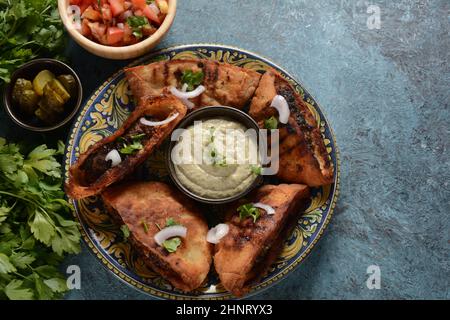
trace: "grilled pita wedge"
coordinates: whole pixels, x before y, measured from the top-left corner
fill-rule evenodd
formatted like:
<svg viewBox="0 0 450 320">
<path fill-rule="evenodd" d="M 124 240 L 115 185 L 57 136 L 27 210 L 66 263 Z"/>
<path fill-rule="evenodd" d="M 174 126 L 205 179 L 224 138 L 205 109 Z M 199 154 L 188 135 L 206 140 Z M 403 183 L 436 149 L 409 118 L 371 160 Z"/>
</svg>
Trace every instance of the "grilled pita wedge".
<svg viewBox="0 0 450 320">
<path fill-rule="evenodd" d="M 276 94 L 284 97 L 288 103 L 290 111 L 290 116 L 287 125 L 279 124 L 280 143 L 279 148 L 280 152 L 279 157 L 279 170 L 277 176 L 285 182 L 296 183 L 302 183 L 312 186 L 319 186 L 329 184 L 333 182 L 333 166 L 327 152 L 315 117 L 299 95 L 290 84 L 275 71 L 270 70 L 263 75 L 251 103 L 249 113 L 258 123 L 262 129 L 264 126 L 264 120 L 273 116 L 278 117 L 277 110 L 269 105 Z"/>
<path fill-rule="evenodd" d="M 208 231 L 208 227 L 203 217 L 199 214 L 192 201 L 167 185 L 159 182 L 139 182 L 123 184 L 111 187 L 102 193 L 102 197 L 106 207 L 112 216 L 122 224 L 126 225 L 130 231 L 129 240 L 148 266 L 160 274 L 176 287 L 184 291 L 191 291 L 199 287 L 205 279 L 209 271 L 212 258 L 211 255 L 212 247 L 206 240 L 206 235 Z M 170 253 L 156 243 L 154 239 L 155 234 L 159 232 L 159 227 L 164 228 L 169 218 L 187 228 L 187 234 L 175 252 Z"/>
<path fill-rule="evenodd" d="M 157 148 L 186 114 L 186 108 L 177 98 L 161 96 L 160 97 L 143 99 L 122 126 L 113 134 L 97 142 L 79 157 L 77 162 L 69 168 L 69 180 L 66 184 L 66 191 L 69 196 L 75 199 L 79 199 L 97 194 L 112 184 L 122 179 L 134 171 L 137 166 L 144 162 L 149 155 Z M 131 145 L 136 141 L 142 145 L 141 149 L 136 149 L 120 154 L 122 162 L 112 168 L 112 161 L 105 160 L 108 153 L 113 149 L 120 151 L 127 145 Z M 157 126 L 146 126 L 139 121 L 143 117 L 155 121 L 161 121 L 173 116 L 175 117 L 171 122 Z"/>
<path fill-rule="evenodd" d="M 247 200 L 254 203 L 259 202 L 270 206 L 275 209 L 275 214 L 269 216 L 264 210 L 260 210 L 261 216 L 254 222 L 251 217 L 241 220 L 237 208 L 240 203 L 233 205 L 227 215 L 227 223 L 230 227 L 228 234 L 215 246 L 214 264 L 221 281 L 225 288 L 237 296 L 241 296 L 248 292 L 251 286 L 262 278 L 279 255 L 285 240 L 291 230 L 296 224 L 298 214 L 305 206 L 309 197 L 309 190 L 307 186 L 296 184 L 283 184 L 279 185 L 266 185 L 253 192 Z"/>
<path fill-rule="evenodd" d="M 189 100 L 197 107 L 222 105 L 235 107 L 241 109 L 249 102 L 253 95 L 260 79 L 260 74 L 254 71 L 230 65 L 207 60 L 173 60 L 157 62 L 146 65 L 129 68 L 125 70 L 126 75 L 132 92 L 135 97 L 142 97 L 148 95 L 156 96 L 169 93 L 169 87 L 173 86 L 181 90 L 182 86 L 181 79 L 183 71 L 190 70 L 194 72 L 203 72 L 203 79 L 202 84 L 206 89 L 204 93 L 197 97 Z"/>
</svg>

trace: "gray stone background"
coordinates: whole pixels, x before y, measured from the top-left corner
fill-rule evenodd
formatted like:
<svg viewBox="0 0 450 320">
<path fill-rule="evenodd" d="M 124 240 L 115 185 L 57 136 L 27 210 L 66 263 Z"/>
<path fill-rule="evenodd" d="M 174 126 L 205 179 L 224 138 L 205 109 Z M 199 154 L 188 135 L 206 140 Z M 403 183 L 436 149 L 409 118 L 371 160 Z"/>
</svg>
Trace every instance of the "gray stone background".
<svg viewBox="0 0 450 320">
<path fill-rule="evenodd" d="M 335 132 L 341 155 L 341 193 L 334 216 L 324 236 L 308 258 L 285 280 L 253 298 L 270 299 L 419 299 L 427 298 L 449 299 L 450 195 L 450 111 L 450 0 L 387 1 L 313 0 L 179 0 L 177 16 L 170 32 L 158 48 L 191 43 L 216 43 L 237 46 L 266 56 L 282 66 L 302 82 L 322 106 Z M 66 299 L 145 299 L 150 298 L 116 279 L 83 245 L 82 254 L 67 258 L 66 263 L 79 265 L 82 272 L 82 287 L 67 294 Z M 72 42 L 66 51 L 83 82 L 86 97 L 111 74 L 127 63 L 105 60 L 91 55 Z M 68 127 L 48 135 L 32 136 L 16 127 L 1 110 L 0 115 L 0 135 L 17 140 L 25 138 L 50 143 L 67 135 Z M 368 265 L 378 265 L 381 269 L 381 290 L 369 290 L 366 286 Z M 370 4 L 377 5 L 381 13 L 381 28 L 369 30 L 367 8 Z"/>
</svg>

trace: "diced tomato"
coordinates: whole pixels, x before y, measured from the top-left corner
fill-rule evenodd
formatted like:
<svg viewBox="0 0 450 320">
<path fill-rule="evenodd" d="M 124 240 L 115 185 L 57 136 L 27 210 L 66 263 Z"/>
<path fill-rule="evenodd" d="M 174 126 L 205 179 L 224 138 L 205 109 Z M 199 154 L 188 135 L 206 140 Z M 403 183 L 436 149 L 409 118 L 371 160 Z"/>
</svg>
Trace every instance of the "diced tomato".
<svg viewBox="0 0 450 320">
<path fill-rule="evenodd" d="M 133 5 L 136 9 L 140 9 L 143 10 L 147 4 L 146 5 L 146 0 L 131 0 L 131 1 Z"/>
<path fill-rule="evenodd" d="M 78 5 L 83 1 L 81 0 L 70 0 L 69 3 L 71 5 Z"/>
<path fill-rule="evenodd" d="M 102 19 L 106 22 L 108 22 L 112 20 L 112 13 L 109 5 L 108 4 L 104 4 L 101 9 Z"/>
<path fill-rule="evenodd" d="M 91 20 L 92 21 L 100 21 L 102 17 L 100 13 L 101 12 L 96 11 L 92 6 L 90 6 L 86 8 L 82 15 L 82 18 Z"/>
<path fill-rule="evenodd" d="M 103 24 L 98 23 L 100 22 L 91 22 L 87 24 L 91 30 L 92 36 L 98 41 L 102 44 L 106 44 L 106 34 L 105 36 L 106 30 L 106 26 Z"/>
<path fill-rule="evenodd" d="M 89 24 L 89 20 L 85 19 L 82 19 L 81 28 L 81 34 L 86 37 L 90 38 L 92 35 L 91 30 L 88 24 Z"/>
<path fill-rule="evenodd" d="M 147 18 L 153 22 L 158 25 L 160 25 L 160 20 L 156 13 L 147 5 L 146 6 L 143 11 L 143 13 Z"/>
<path fill-rule="evenodd" d="M 124 36 L 124 30 L 121 29 L 117 27 L 109 27 L 107 30 L 107 44 L 109 45 L 113 45 L 118 43 L 122 41 Z"/>
<path fill-rule="evenodd" d="M 143 10 L 137 9 L 139 10 L 135 10 L 134 13 L 135 16 L 143 16 L 144 15 L 142 11 Z"/>
<path fill-rule="evenodd" d="M 125 11 L 124 4 L 124 0 L 109 0 L 109 2 L 112 14 L 114 17 L 119 15 Z"/>
<path fill-rule="evenodd" d="M 90 6 L 95 5 L 97 0 L 77 0 L 79 1 L 79 5 L 81 13 L 85 13 L 83 12 Z"/>
</svg>

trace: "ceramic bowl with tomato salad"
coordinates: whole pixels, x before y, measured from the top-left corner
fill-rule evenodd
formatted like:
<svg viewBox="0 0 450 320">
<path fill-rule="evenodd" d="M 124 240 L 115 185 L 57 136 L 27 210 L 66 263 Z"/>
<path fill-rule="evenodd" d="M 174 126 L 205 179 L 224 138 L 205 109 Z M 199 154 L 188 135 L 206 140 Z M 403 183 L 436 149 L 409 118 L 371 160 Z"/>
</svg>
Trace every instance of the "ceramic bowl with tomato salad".
<svg viewBox="0 0 450 320">
<path fill-rule="evenodd" d="M 175 17 L 177 0 L 58 0 L 58 9 L 63 22 L 69 33 L 76 42 L 88 51 L 99 56 L 112 59 L 131 59 L 142 55 L 146 53 L 158 44 L 169 30 Z"/>
</svg>

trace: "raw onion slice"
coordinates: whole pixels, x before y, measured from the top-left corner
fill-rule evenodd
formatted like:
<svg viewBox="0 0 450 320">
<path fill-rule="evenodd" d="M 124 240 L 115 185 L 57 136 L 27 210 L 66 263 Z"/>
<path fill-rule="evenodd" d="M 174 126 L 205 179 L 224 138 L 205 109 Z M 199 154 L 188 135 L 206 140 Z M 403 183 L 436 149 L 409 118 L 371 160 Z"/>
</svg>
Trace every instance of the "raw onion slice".
<svg viewBox="0 0 450 320">
<path fill-rule="evenodd" d="M 207 234 L 206 240 L 210 243 L 215 244 L 219 243 L 222 238 L 227 235 L 229 231 L 229 227 L 228 224 L 221 223 L 210 229 Z"/>
<path fill-rule="evenodd" d="M 176 226 L 170 226 L 165 228 L 161 230 L 156 234 L 155 234 L 154 238 L 157 244 L 161 246 L 165 240 L 175 237 L 186 237 L 187 232 L 187 228 L 183 226 L 179 225 L 174 225 Z"/>
<path fill-rule="evenodd" d="M 116 149 L 112 149 L 107 155 L 106 154 L 105 161 L 112 161 L 112 162 L 111 166 L 114 167 L 121 163 L 122 161 L 121 157 L 119 153 Z"/>
<path fill-rule="evenodd" d="M 117 26 L 118 28 L 123 30 L 124 28 L 124 24 L 122 23 L 117 23 Z"/>
<path fill-rule="evenodd" d="M 279 121 L 285 125 L 288 121 L 288 117 L 289 119 L 290 112 L 288 104 L 286 100 L 283 96 L 279 95 L 276 95 L 273 99 L 271 103 L 271 107 L 273 107 L 278 110 L 279 116 Z"/>
<path fill-rule="evenodd" d="M 153 3 L 149 4 L 150 9 L 152 9 L 156 15 L 159 15 L 160 13 L 160 9 L 154 4 L 156 3 Z"/>
<path fill-rule="evenodd" d="M 170 87 L 170 92 L 175 96 L 181 99 L 189 99 L 197 97 L 202 94 L 205 90 L 205 87 L 201 85 L 200 85 L 192 91 L 188 92 L 184 92 L 180 91 L 176 88 L 173 86 Z"/>
<path fill-rule="evenodd" d="M 181 90 L 182 92 L 186 92 L 188 87 L 188 84 L 186 83 L 184 83 Z"/>
<path fill-rule="evenodd" d="M 152 121 L 145 119 L 145 117 L 140 118 L 141 125 L 142 124 L 148 126 L 158 126 L 163 125 L 169 123 L 178 117 L 179 113 L 177 112 L 171 116 L 162 121 Z"/>
<path fill-rule="evenodd" d="M 254 207 L 259 208 L 265 210 L 268 215 L 272 215 L 276 213 L 275 212 L 274 208 L 268 205 L 258 202 L 253 204 Z"/>
<path fill-rule="evenodd" d="M 130 10 L 128 10 L 124 12 L 123 15 L 123 19 L 125 20 L 129 17 L 133 16 L 133 12 Z"/>
</svg>

